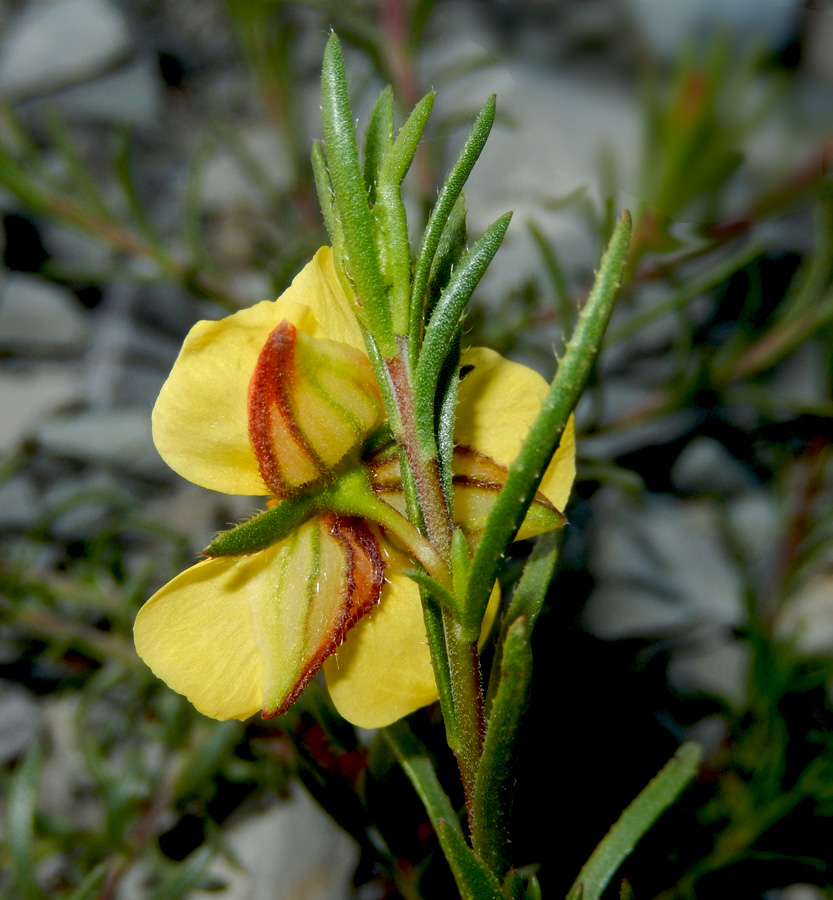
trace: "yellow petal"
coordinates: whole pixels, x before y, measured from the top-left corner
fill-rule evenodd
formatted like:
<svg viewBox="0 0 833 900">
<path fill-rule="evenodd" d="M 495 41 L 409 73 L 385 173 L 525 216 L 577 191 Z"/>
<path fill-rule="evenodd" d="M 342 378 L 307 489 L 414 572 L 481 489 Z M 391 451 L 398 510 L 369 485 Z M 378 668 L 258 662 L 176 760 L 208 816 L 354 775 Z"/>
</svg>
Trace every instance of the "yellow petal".
<svg viewBox="0 0 833 900">
<path fill-rule="evenodd" d="M 186 696 L 200 712 L 217 719 L 245 718 L 262 709 L 267 716 L 281 713 L 294 701 L 328 655 L 342 642 L 347 631 L 378 602 L 385 570 L 374 538 L 362 523 L 325 514 L 307 522 L 285 539 L 251 556 L 211 559 L 188 569 L 155 594 L 140 611 L 133 630 L 138 654 L 170 687 Z"/>
<path fill-rule="evenodd" d="M 417 586 L 402 573 L 388 571 L 389 582 L 384 586 L 380 604 L 372 613 L 357 624 L 338 651 L 326 661 L 323 667 L 331 697 L 340 714 L 355 725 L 367 728 L 383 727 L 423 706 L 434 702 L 438 695 L 426 639 L 421 602 Z"/>
<path fill-rule="evenodd" d="M 318 327 L 309 333 L 313 336 L 342 342 L 364 352 L 365 346 L 361 331 L 349 301 L 344 294 L 334 267 L 332 248 L 323 246 L 316 254 L 311 262 L 294 281 L 278 302 L 285 299 L 305 305 L 311 310 Z M 303 275 L 304 281 L 298 284 Z"/>
<path fill-rule="evenodd" d="M 251 614 L 252 594 L 264 589 L 263 581 L 268 569 L 264 553 L 249 557 L 213 559 L 201 562 L 180 574 L 153 596 L 140 610 L 134 626 L 134 638 L 137 651 L 153 672 L 175 690 L 185 695 L 201 713 L 216 719 L 244 719 L 262 709 L 262 664 Z"/>
<path fill-rule="evenodd" d="M 201 486 L 231 494 L 267 494 L 248 436 L 247 398 L 249 382 L 266 339 L 283 319 L 311 335 L 345 342 L 362 350 L 362 335 L 336 278 L 330 248 L 322 248 L 277 301 L 265 301 L 218 321 L 200 321 L 192 328 L 153 409 L 153 439 L 162 457 L 180 475 Z"/>
<path fill-rule="evenodd" d="M 548 389 L 546 381 L 532 369 L 504 358 L 495 352 L 485 348 L 472 348 L 462 355 L 461 365 L 475 367 L 461 380 L 454 437 L 458 444 L 470 447 L 490 457 L 502 465 L 509 466 L 516 456 L 536 416 Z M 575 442 L 573 421 L 571 416 L 555 455 L 546 471 L 539 490 L 558 510 L 564 511 L 575 476 Z"/>
<path fill-rule="evenodd" d="M 419 590 L 396 563 L 402 556 L 383 544 L 383 550 L 394 563 L 389 566 L 379 606 L 357 624 L 348 634 L 343 645 L 325 663 L 323 667 L 331 697 L 340 714 L 355 725 L 366 728 L 383 727 L 439 699 L 426 636 Z M 499 592 L 495 589 L 484 622 L 482 637 L 488 634 L 499 607 Z"/>
</svg>

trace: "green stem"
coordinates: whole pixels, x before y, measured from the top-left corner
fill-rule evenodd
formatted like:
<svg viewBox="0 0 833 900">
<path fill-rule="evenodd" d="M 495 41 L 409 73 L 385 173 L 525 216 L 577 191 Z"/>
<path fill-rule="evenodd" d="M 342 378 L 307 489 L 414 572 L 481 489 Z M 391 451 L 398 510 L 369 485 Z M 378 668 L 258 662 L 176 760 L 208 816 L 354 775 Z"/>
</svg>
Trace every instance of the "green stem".
<svg viewBox="0 0 833 900">
<path fill-rule="evenodd" d="M 455 811 L 437 778 L 432 761 L 404 721 L 400 721 L 382 730 L 382 734 L 426 808 L 439 839 L 441 847 L 451 869 L 463 900 L 504 900 L 499 882 L 468 845 L 463 834 Z"/>
<path fill-rule="evenodd" d="M 455 620 L 444 606 L 442 612 L 453 699 L 457 716 L 459 732 L 456 746 L 452 746 L 461 775 L 471 834 L 474 842 L 480 829 L 474 803 L 477 780 L 484 735 L 483 705 L 480 668 L 477 642 L 467 640 L 463 634 L 461 624 Z"/>
</svg>

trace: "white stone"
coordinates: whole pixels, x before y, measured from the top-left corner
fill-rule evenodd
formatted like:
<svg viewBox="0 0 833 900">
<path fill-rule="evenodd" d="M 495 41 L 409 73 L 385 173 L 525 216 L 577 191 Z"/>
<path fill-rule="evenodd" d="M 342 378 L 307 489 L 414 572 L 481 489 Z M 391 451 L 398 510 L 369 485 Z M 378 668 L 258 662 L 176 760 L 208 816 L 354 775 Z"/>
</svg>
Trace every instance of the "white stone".
<svg viewBox="0 0 833 900">
<path fill-rule="evenodd" d="M 8 30 L 0 46 L 0 91 L 14 99 L 23 99 L 83 80 L 103 71 L 127 54 L 131 45 L 131 38 L 124 18 L 116 8 L 105 0 L 50 0 L 50 2 L 28 4 Z"/>
<path fill-rule="evenodd" d="M 278 190 L 288 188 L 291 174 L 286 151 L 274 130 L 261 127 L 247 131 L 239 135 L 242 157 L 231 149 L 221 150 L 210 159 L 203 174 L 202 201 L 204 210 L 209 213 L 221 213 L 230 209 L 245 208 L 263 210 L 268 208 L 269 197 L 264 194 L 264 186 L 259 184 L 246 169 L 244 157 L 249 156 L 254 164 L 254 168 L 261 173 L 266 182 L 267 189 Z"/>
<path fill-rule="evenodd" d="M 692 493 L 711 493 L 723 495 L 734 493 L 754 486 L 756 481 L 751 471 L 730 453 L 723 444 L 713 438 L 705 436 L 696 436 L 682 451 L 672 467 L 671 480 L 676 489 Z"/>
<path fill-rule="evenodd" d="M 790 598 L 779 614 L 775 632 L 784 639 L 793 639 L 799 652 L 813 656 L 833 656 L 833 573 L 822 572 L 815 575 L 802 585 L 795 595 Z"/>
<path fill-rule="evenodd" d="M 722 538 L 720 518 L 715 504 L 705 501 L 680 501 L 666 497 L 645 496 L 638 502 L 629 502 L 613 490 L 605 490 L 596 498 L 590 564 L 599 586 L 590 597 L 584 616 L 585 625 L 595 635 L 607 639 L 647 636 L 677 636 L 731 628 L 742 623 L 745 617 L 740 574 L 730 558 Z"/>
<path fill-rule="evenodd" d="M 750 657 L 749 645 L 745 642 L 734 640 L 728 633 L 716 633 L 675 650 L 668 664 L 668 679 L 675 689 L 685 694 L 708 694 L 721 697 L 737 708 L 741 708 L 745 699 Z"/>
<path fill-rule="evenodd" d="M 39 512 L 38 496 L 30 480 L 23 475 L 18 474 L 0 483 L 0 528 L 21 530 L 34 526 L 38 520 Z"/>
<path fill-rule="evenodd" d="M 115 71 L 85 82 L 62 89 L 31 105 L 58 109 L 68 119 L 119 124 L 147 128 L 158 123 L 163 103 L 162 82 L 155 62 L 149 59 L 140 59 Z"/>
<path fill-rule="evenodd" d="M 226 883 L 225 889 L 217 891 L 193 891 L 190 900 L 347 900 L 353 895 L 349 884 L 358 862 L 358 849 L 353 840 L 332 821 L 301 788 L 292 789 L 289 800 L 280 802 L 273 808 L 244 820 L 226 831 L 225 844 L 236 865 L 224 859 L 215 860 L 209 867 L 208 874 Z"/>
<path fill-rule="evenodd" d="M 84 312 L 69 291 L 43 279 L 19 273 L 12 273 L 7 279 L 0 295 L 0 348 L 30 355 L 67 354 L 76 353 L 84 348 L 90 329 Z"/>
<path fill-rule="evenodd" d="M 666 59 L 673 60 L 683 43 L 695 39 L 705 43 L 719 33 L 728 33 L 736 43 L 748 47 L 756 40 L 763 40 L 769 46 L 775 48 L 787 40 L 797 21 L 797 8 L 801 0 L 628 0 L 628 6 L 643 36 L 655 53 Z"/>
<path fill-rule="evenodd" d="M 94 464 L 108 464 L 149 476 L 166 476 L 170 472 L 159 456 L 152 442 L 150 415 L 144 408 L 124 410 L 90 410 L 82 413 L 54 418 L 45 423 L 38 431 L 36 437 L 41 449 L 46 452 Z"/>
<path fill-rule="evenodd" d="M 41 719 L 39 707 L 28 692 L 21 687 L 10 682 L 0 681 L 0 764 L 4 765 L 22 755 L 37 737 L 41 729 Z"/>
<path fill-rule="evenodd" d="M 79 372 L 66 366 L 40 367 L 37 371 L 23 370 L 0 371 L 0 408 L 3 412 L 0 422 L 0 454 L 8 454 L 17 450 L 22 442 L 35 431 L 47 415 L 79 401 L 82 396 L 82 378 Z"/>
</svg>

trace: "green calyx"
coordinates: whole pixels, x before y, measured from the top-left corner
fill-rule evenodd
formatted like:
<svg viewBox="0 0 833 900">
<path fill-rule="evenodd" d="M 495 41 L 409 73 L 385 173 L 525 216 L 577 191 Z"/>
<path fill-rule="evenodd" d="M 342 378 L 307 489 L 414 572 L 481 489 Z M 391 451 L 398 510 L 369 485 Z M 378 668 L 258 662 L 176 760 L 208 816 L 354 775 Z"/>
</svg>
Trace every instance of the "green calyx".
<svg viewBox="0 0 833 900">
<path fill-rule="evenodd" d="M 370 485 L 369 478 L 363 466 L 351 466 L 333 481 L 313 486 L 307 493 L 281 500 L 272 507 L 226 532 L 221 533 L 202 553 L 207 556 L 213 557 L 249 555 L 265 549 L 287 537 L 316 513 L 328 510 L 343 515 L 365 516 L 379 503 Z"/>
<path fill-rule="evenodd" d="M 267 548 L 288 536 L 321 508 L 320 494 L 307 494 L 279 501 L 275 506 L 229 530 L 220 534 L 202 553 L 209 557 L 236 556 L 249 555 Z"/>
</svg>

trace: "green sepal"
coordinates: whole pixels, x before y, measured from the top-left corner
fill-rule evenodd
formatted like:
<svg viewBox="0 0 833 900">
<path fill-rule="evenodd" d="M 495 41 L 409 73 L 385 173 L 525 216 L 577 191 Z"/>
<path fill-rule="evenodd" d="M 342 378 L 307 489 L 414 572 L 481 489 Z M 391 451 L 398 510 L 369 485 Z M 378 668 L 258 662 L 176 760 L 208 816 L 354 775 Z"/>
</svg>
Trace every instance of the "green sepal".
<svg viewBox="0 0 833 900">
<path fill-rule="evenodd" d="M 203 552 L 204 556 L 215 557 L 248 555 L 266 549 L 286 537 L 295 529 L 312 516 L 319 509 L 319 496 L 307 494 L 283 500 L 271 509 L 259 514 L 228 531 L 221 533 Z"/>
<path fill-rule="evenodd" d="M 502 887 L 504 900 L 524 900 L 523 878 L 520 873 L 515 869 L 510 869 L 506 874 L 504 878 Z"/>
</svg>

